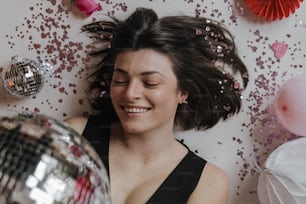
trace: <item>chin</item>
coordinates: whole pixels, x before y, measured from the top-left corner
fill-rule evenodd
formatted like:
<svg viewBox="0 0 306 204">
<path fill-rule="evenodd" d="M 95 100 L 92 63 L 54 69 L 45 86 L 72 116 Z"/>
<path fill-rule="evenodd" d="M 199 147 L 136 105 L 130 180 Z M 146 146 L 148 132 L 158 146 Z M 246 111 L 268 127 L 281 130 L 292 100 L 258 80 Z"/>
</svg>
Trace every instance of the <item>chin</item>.
<svg viewBox="0 0 306 204">
<path fill-rule="evenodd" d="M 122 129 L 123 127 L 124 132 L 134 134 L 140 134 L 146 131 L 146 127 L 145 129 L 143 124 L 139 124 L 135 125 L 136 124 L 121 123 Z"/>
</svg>

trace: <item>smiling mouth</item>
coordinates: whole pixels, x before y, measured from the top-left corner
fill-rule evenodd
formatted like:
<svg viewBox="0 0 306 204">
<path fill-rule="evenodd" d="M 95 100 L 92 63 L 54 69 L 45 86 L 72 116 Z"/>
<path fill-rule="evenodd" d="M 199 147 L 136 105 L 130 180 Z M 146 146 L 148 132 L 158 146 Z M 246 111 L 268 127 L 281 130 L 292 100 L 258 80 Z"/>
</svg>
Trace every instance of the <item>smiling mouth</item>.
<svg viewBox="0 0 306 204">
<path fill-rule="evenodd" d="M 123 111 L 126 113 L 144 113 L 150 110 L 150 108 L 146 108 L 134 107 L 124 107 L 122 106 Z"/>
</svg>

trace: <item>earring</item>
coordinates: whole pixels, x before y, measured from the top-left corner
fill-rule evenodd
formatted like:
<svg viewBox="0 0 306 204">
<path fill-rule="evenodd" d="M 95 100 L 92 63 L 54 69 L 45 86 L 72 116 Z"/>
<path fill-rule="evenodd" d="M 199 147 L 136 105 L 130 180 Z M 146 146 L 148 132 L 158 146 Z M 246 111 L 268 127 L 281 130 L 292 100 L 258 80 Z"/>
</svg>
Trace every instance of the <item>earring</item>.
<svg viewBox="0 0 306 204">
<path fill-rule="evenodd" d="M 180 103 L 182 104 L 186 104 L 187 106 L 188 102 L 189 101 L 185 100 Z"/>
</svg>

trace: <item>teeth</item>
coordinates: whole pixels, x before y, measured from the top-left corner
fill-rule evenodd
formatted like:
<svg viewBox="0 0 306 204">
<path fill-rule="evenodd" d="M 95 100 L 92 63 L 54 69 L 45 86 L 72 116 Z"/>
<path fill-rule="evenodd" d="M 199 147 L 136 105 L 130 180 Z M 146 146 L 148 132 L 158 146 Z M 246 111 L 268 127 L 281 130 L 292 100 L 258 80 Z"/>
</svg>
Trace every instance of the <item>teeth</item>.
<svg viewBox="0 0 306 204">
<path fill-rule="evenodd" d="M 149 109 L 141 108 L 124 108 L 124 111 L 130 113 L 143 113 L 147 111 Z"/>
</svg>

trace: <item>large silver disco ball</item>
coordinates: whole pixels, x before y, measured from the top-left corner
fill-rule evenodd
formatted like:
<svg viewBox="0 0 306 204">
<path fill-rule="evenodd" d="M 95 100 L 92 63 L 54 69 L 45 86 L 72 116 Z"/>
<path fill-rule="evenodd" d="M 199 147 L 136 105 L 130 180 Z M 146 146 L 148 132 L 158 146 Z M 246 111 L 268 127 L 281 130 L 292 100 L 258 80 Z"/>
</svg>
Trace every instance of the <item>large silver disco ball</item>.
<svg viewBox="0 0 306 204">
<path fill-rule="evenodd" d="M 43 65 L 37 61 L 31 59 L 25 58 L 21 58 L 15 55 L 12 59 L 11 63 L 8 68 L 4 71 L 2 75 L 4 86 L 8 92 L 12 95 L 16 97 L 23 98 L 35 95 L 40 91 L 44 84 L 44 78 Z"/>
<path fill-rule="evenodd" d="M 96 153 L 86 140 L 70 128 L 63 123 L 54 119 L 42 115 L 26 114 L 19 114 L 19 115 L 0 118 L 0 204 L 111 204 L 108 176 L 103 164 Z"/>
</svg>

